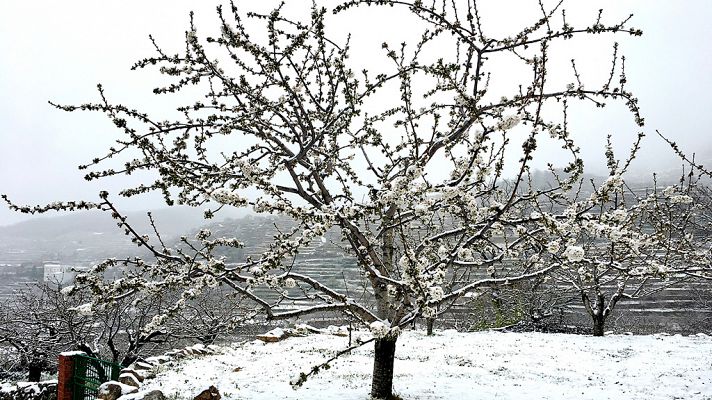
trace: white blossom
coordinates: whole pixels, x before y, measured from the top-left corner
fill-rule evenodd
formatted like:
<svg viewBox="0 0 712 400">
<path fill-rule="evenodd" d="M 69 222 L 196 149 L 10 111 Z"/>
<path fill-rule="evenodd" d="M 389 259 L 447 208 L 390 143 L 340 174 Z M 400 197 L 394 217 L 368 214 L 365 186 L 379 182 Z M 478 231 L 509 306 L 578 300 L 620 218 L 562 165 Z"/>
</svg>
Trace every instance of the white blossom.
<svg viewBox="0 0 712 400">
<path fill-rule="evenodd" d="M 424 204 L 420 203 L 418 204 L 416 204 L 414 208 L 414 211 L 417 216 L 422 216 L 426 214 L 428 210 L 428 206 Z"/>
<path fill-rule="evenodd" d="M 669 197 L 672 204 L 689 204 L 693 202 L 693 200 L 690 196 L 684 195 L 677 195 Z"/>
<path fill-rule="evenodd" d="M 187 39 L 189 43 L 192 43 L 196 41 L 196 31 L 192 29 L 191 30 L 187 32 Z"/>
<path fill-rule="evenodd" d="M 473 261 L 474 259 L 472 250 L 468 248 L 460 248 L 458 252 L 458 256 L 461 260 L 466 261 Z"/>
<path fill-rule="evenodd" d="M 583 247 L 570 245 L 569 244 L 563 254 L 570 262 L 577 262 L 583 260 L 585 253 Z"/>
<path fill-rule="evenodd" d="M 554 254 L 558 253 L 560 249 L 560 245 L 558 241 L 552 241 L 547 244 L 547 251 L 552 254 Z"/>
<path fill-rule="evenodd" d="M 438 249 L 437 253 L 440 258 L 447 258 L 449 254 L 449 251 L 446 246 L 442 245 L 438 248 Z"/>
<path fill-rule="evenodd" d="M 615 174 L 608 177 L 603 186 L 603 191 L 605 191 L 619 188 L 623 185 L 623 181 L 622 177 L 618 174 Z"/>
<path fill-rule="evenodd" d="M 388 286 L 387 284 L 387 292 L 390 297 L 397 297 L 398 291 L 397 287 L 389 284 Z"/>
<path fill-rule="evenodd" d="M 521 117 L 517 114 L 505 117 L 498 123 L 497 128 L 498 129 L 504 131 L 510 130 L 521 122 Z"/>
<path fill-rule="evenodd" d="M 620 208 L 615 210 L 612 213 L 612 217 L 615 221 L 619 222 L 623 222 L 627 218 L 627 214 L 626 210 Z"/>
<path fill-rule="evenodd" d="M 436 311 L 434 308 L 426 306 L 421 310 L 421 313 L 424 318 L 432 318 L 436 317 Z"/>
<path fill-rule="evenodd" d="M 237 207 L 242 207 L 247 205 L 247 200 L 238 195 L 236 192 L 229 191 L 225 189 L 218 189 L 212 192 L 211 197 L 213 200 L 221 204 L 229 205 Z"/>
<path fill-rule="evenodd" d="M 612 228 L 609 236 L 612 241 L 617 241 L 621 239 L 623 235 L 623 233 L 620 229 L 614 228 Z"/>
<path fill-rule="evenodd" d="M 219 285 L 219 281 L 213 276 L 208 274 L 206 274 L 203 278 L 205 285 L 211 288 L 215 288 Z"/>
<path fill-rule="evenodd" d="M 436 302 L 442 300 L 444 293 L 443 288 L 439 286 L 435 286 L 430 288 L 429 289 L 429 295 L 431 300 Z"/>
<path fill-rule="evenodd" d="M 664 265 L 658 265 L 657 272 L 658 274 L 662 276 L 666 275 L 669 271 L 668 267 Z"/>
</svg>

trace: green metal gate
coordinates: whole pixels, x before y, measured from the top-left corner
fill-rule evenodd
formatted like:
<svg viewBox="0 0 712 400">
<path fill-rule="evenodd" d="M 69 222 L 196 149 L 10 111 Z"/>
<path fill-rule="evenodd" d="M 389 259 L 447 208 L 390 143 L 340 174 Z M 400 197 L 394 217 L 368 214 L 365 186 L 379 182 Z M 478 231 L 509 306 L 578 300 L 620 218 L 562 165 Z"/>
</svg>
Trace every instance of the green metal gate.
<svg viewBox="0 0 712 400">
<path fill-rule="evenodd" d="M 123 366 L 111 362 L 83 355 L 77 355 L 73 357 L 73 371 L 72 386 L 73 400 L 86 400 L 97 399 L 99 386 L 103 383 L 112 380 L 118 380 L 120 371 Z"/>
</svg>

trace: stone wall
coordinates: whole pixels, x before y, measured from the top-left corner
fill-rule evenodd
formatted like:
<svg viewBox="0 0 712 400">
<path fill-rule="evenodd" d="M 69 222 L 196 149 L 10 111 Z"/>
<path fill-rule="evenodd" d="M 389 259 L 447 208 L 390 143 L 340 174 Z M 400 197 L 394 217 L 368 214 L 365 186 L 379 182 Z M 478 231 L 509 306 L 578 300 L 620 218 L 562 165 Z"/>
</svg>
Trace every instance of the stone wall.
<svg viewBox="0 0 712 400">
<path fill-rule="evenodd" d="M 35 382 L 21 382 L 13 384 L 5 384 L 0 387 L 0 400 L 57 400 L 57 380 L 49 380 L 51 381 Z"/>
</svg>

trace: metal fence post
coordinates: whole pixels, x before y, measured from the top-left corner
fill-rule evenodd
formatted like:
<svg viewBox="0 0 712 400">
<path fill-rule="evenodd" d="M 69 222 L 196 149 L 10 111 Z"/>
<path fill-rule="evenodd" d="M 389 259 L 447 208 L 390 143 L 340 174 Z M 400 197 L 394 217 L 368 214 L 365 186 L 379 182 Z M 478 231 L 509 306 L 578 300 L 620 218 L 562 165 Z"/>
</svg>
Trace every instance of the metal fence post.
<svg viewBox="0 0 712 400">
<path fill-rule="evenodd" d="M 57 400 L 73 400 L 73 381 L 75 357 L 79 355 L 85 355 L 85 353 L 80 351 L 76 351 L 70 352 L 61 353 L 58 358 L 58 372 L 57 395 Z"/>
</svg>

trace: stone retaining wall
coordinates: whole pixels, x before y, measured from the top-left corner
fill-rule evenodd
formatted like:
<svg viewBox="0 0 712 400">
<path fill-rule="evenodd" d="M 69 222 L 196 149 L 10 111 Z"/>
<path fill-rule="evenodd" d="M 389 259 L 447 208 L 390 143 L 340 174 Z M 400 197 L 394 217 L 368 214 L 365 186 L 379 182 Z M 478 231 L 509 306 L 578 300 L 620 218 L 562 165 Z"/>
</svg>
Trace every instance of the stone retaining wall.
<svg viewBox="0 0 712 400">
<path fill-rule="evenodd" d="M 20 382 L 13 384 L 6 384 L 0 385 L 0 400 L 57 400 L 57 380 L 49 380 L 51 381 L 35 382 Z"/>
</svg>

